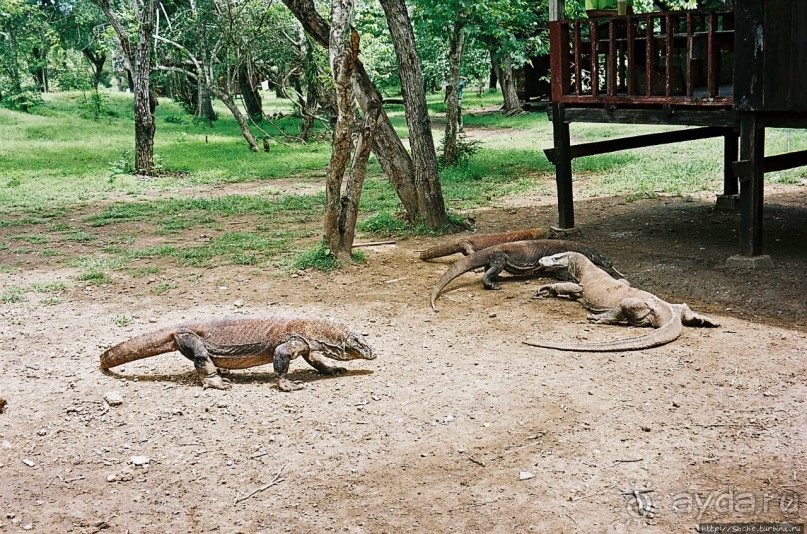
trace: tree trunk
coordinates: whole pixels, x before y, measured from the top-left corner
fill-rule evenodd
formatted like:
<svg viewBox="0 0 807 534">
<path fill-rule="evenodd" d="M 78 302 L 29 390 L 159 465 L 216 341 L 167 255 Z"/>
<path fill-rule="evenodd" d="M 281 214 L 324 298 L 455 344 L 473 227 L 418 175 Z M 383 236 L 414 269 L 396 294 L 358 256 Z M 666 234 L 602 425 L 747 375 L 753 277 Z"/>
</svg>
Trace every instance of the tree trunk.
<svg viewBox="0 0 807 534">
<path fill-rule="evenodd" d="M 461 103 L 458 93 L 458 85 L 460 81 L 461 69 L 466 33 L 464 29 L 464 23 L 457 21 L 449 38 L 449 70 L 448 85 L 446 89 L 446 101 L 447 105 L 446 120 L 446 126 L 443 144 L 443 158 L 446 164 L 450 165 L 456 163 L 459 157 L 459 133 L 462 123 L 462 116 Z"/>
<path fill-rule="evenodd" d="M 205 83 L 200 82 L 199 80 L 197 90 L 197 105 L 195 113 L 195 118 L 206 120 L 209 124 L 218 119 L 218 117 L 213 108 L 210 92 Z"/>
<path fill-rule="evenodd" d="M 504 55 L 500 64 L 500 73 L 499 77 L 504 101 L 504 113 L 508 115 L 523 113 L 518 96 L 513 72 L 511 55 L 509 53 Z"/>
<path fill-rule="evenodd" d="M 106 61 L 107 57 L 105 52 L 96 53 L 86 47 L 82 52 L 85 57 L 91 65 L 92 69 L 92 81 L 94 89 L 97 90 L 100 84 L 103 67 Z"/>
<path fill-rule="evenodd" d="M 36 81 L 39 91 L 45 93 L 49 91 L 47 71 L 47 58 L 46 60 L 47 50 L 37 47 L 32 47 L 32 55 L 35 61 L 33 62 L 34 66 L 31 70 L 32 75 Z"/>
<path fill-rule="evenodd" d="M 254 86 L 252 76 L 250 76 L 249 71 L 246 65 L 241 65 L 238 71 L 239 84 L 248 116 L 252 118 L 255 122 L 261 122 L 263 118 L 262 104 L 261 97 L 259 93 Z"/>
<path fill-rule="evenodd" d="M 219 98 L 232 114 L 238 124 L 243 136 L 247 142 L 251 151 L 258 152 L 259 148 L 257 142 L 252 134 L 244 117 L 239 108 L 235 103 L 231 95 L 227 90 L 223 91 L 212 87 L 210 87 L 210 91 L 218 98 Z"/>
<path fill-rule="evenodd" d="M 489 89 L 496 89 L 498 82 L 498 78 L 497 69 L 495 69 L 491 64 L 491 67 L 489 77 Z"/>
<path fill-rule="evenodd" d="M 377 127 L 373 141 L 373 150 L 377 155 L 382 168 L 389 178 L 399 197 L 410 221 L 422 219 L 415 186 L 414 171 L 412 160 L 395 131 L 385 111 L 380 109 Z M 290 9 L 309 35 L 322 46 L 328 47 L 330 28 L 318 13 L 312 0 L 283 0 L 284 4 Z M 353 81 L 355 95 L 366 116 L 369 103 L 373 100 L 382 101 L 381 95 L 370 79 L 361 62 L 356 60 Z"/>
<path fill-rule="evenodd" d="M 332 136 L 332 151 L 327 170 L 327 177 L 325 195 L 324 238 L 336 260 L 342 262 L 350 262 L 352 243 L 345 243 L 345 230 L 340 223 L 345 219 L 344 210 L 351 204 L 347 194 L 342 199 L 342 182 L 352 151 L 352 134 L 355 118 L 354 94 L 351 79 L 358 47 L 352 47 L 350 20 L 353 14 L 353 0 L 332 0 L 329 46 L 330 63 L 336 96 L 337 110 L 337 117 Z"/>
<path fill-rule="evenodd" d="M 135 168 L 137 173 L 151 176 L 154 171 L 154 139 L 156 124 L 153 112 L 156 106 L 156 96 L 150 90 L 151 54 L 152 36 L 154 32 L 156 9 L 156 4 L 154 0 L 145 0 L 141 8 L 138 30 L 138 39 L 134 54 L 133 66 L 135 139 Z M 152 102 L 152 95 L 155 101 Z"/>
<path fill-rule="evenodd" d="M 396 52 L 410 142 L 420 214 L 427 226 L 433 230 L 438 230 L 448 224 L 448 220 L 442 194 L 431 126 L 426 100 L 424 79 L 416 48 L 413 28 L 404 0 L 381 0 Z"/>
</svg>

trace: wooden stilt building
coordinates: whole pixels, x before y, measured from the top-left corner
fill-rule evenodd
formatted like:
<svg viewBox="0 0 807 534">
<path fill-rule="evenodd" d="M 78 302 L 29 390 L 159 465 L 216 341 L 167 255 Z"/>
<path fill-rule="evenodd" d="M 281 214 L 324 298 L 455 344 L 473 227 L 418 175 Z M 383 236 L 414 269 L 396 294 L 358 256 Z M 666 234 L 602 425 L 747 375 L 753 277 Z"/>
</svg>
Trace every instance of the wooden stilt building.
<svg viewBox="0 0 807 534">
<path fill-rule="evenodd" d="M 717 199 L 717 207 L 740 208 L 740 255 L 733 260 L 752 265 L 764 264 L 762 245 L 763 173 L 807 165 L 807 151 L 764 157 L 764 133 L 766 127 L 807 128 L 807 3 L 803 0 L 737 0 L 720 9 L 674 11 L 573 20 L 565 19 L 565 0 L 550 0 L 550 42 L 552 101 L 550 116 L 553 123 L 554 148 L 544 151 L 556 168 L 560 228 L 574 228 L 571 162 L 573 158 L 647 146 L 713 137 L 724 138 L 724 191 Z M 576 122 L 683 125 L 695 128 L 571 145 L 570 124 Z"/>
</svg>

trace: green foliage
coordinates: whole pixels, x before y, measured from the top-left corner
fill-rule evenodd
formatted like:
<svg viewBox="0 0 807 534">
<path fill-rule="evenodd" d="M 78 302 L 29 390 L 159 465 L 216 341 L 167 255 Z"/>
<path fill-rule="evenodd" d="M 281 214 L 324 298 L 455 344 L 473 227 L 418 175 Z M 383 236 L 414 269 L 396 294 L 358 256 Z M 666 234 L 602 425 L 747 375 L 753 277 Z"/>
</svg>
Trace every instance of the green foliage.
<svg viewBox="0 0 807 534">
<path fill-rule="evenodd" d="M 123 327 L 129 325 L 133 320 L 131 316 L 123 314 L 125 315 L 118 315 L 113 318 L 113 321 L 116 326 Z"/>
<path fill-rule="evenodd" d="M 326 272 L 335 270 L 339 267 L 339 263 L 323 242 L 299 254 L 293 261 L 291 265 L 294 270 L 301 270 L 312 269 Z"/>
<path fill-rule="evenodd" d="M 475 140 L 468 140 L 464 134 L 460 134 L 457 140 L 457 146 L 454 161 L 447 162 L 444 155 L 438 156 L 438 162 L 441 167 L 446 167 L 465 164 L 476 154 L 478 153 L 482 145 L 481 141 Z M 443 148 L 440 150 L 444 152 Z"/>
<path fill-rule="evenodd" d="M 94 121 L 98 121 L 102 115 L 117 116 L 115 111 L 108 109 L 107 105 L 109 101 L 109 97 L 106 93 L 95 90 L 89 93 L 82 93 L 79 102 L 79 108 Z"/>
</svg>

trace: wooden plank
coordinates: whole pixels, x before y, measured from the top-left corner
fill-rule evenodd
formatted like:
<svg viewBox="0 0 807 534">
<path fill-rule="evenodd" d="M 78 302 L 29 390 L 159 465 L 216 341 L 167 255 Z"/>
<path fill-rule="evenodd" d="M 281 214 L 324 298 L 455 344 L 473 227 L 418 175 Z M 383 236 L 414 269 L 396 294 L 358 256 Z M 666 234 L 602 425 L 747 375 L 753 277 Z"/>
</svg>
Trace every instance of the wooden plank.
<svg viewBox="0 0 807 534">
<path fill-rule="evenodd" d="M 762 167 L 764 173 L 773 172 L 795 168 L 796 167 L 807 166 L 807 150 L 780 154 L 772 156 L 768 156 L 763 159 Z M 754 170 L 751 161 L 747 160 L 734 161 L 732 167 L 734 173 L 738 175 L 748 176 Z"/>
<path fill-rule="evenodd" d="M 554 150 L 557 156 L 555 165 L 556 169 L 556 183 L 558 198 L 559 228 L 574 228 L 574 215 L 571 158 L 569 154 L 570 144 L 569 124 L 565 121 L 564 110 L 562 104 L 552 103 Z"/>
<path fill-rule="evenodd" d="M 607 67 L 607 89 L 609 96 L 616 96 L 617 92 L 617 85 L 616 36 L 616 21 L 612 18 L 608 24 L 609 35 L 608 52 L 606 61 Z"/>
<path fill-rule="evenodd" d="M 717 95 L 718 79 L 719 73 L 718 69 L 719 61 L 719 55 L 720 51 L 717 45 L 716 33 L 717 29 L 717 17 L 715 13 L 709 13 L 708 20 L 707 55 L 707 68 L 708 72 L 707 79 L 707 92 L 709 96 L 713 98 Z"/>
<path fill-rule="evenodd" d="M 635 50 L 635 34 L 636 22 L 633 17 L 628 17 L 627 34 L 627 73 L 627 95 L 635 95 L 635 86 L 634 84 L 636 71 Z"/>
<path fill-rule="evenodd" d="M 692 58 L 693 46 L 694 26 L 693 14 L 689 11 L 686 16 L 686 30 L 687 34 L 686 49 L 686 94 L 688 97 L 692 97 L 694 93 L 693 56 Z"/>
<path fill-rule="evenodd" d="M 590 33 L 591 55 L 591 94 L 596 97 L 599 93 L 599 74 L 598 45 L 598 25 L 594 20 L 589 21 Z"/>
<path fill-rule="evenodd" d="M 652 95 L 653 71 L 653 26 L 654 24 L 652 16 L 648 14 L 646 17 L 646 78 L 646 96 L 649 97 Z"/>
<path fill-rule="evenodd" d="M 762 231 L 764 195 L 764 124 L 759 113 L 755 112 L 744 112 L 741 118 L 741 159 L 749 161 L 749 168 L 737 176 L 740 182 L 740 253 L 747 256 L 757 256 L 762 254 Z"/>
<path fill-rule="evenodd" d="M 807 64 L 807 2 L 798 1 L 792 3 L 792 14 L 790 19 L 791 31 L 791 50 L 789 63 L 790 67 L 790 79 L 788 101 L 790 102 L 789 109 L 793 111 L 807 112 Z"/>
<path fill-rule="evenodd" d="M 565 92 L 562 73 L 563 69 L 562 39 L 563 23 L 559 21 L 552 21 L 549 23 L 550 39 L 550 57 L 551 83 L 551 97 L 552 101 L 557 101 Z"/>
<path fill-rule="evenodd" d="M 580 20 L 574 20 L 574 47 L 575 69 L 575 94 L 579 95 L 582 94 L 581 45 L 582 47 L 581 30 Z"/>
<path fill-rule="evenodd" d="M 791 71 L 790 52 L 795 43 L 790 42 L 797 37 L 791 34 L 791 26 L 789 22 L 792 18 L 791 6 L 797 2 L 790 0 L 765 0 L 766 8 L 764 15 L 764 52 L 765 59 L 762 72 L 763 78 L 763 109 L 785 111 L 791 109 L 791 103 L 788 98 L 789 88 L 795 76 L 806 76 L 805 72 L 795 73 Z"/>
<path fill-rule="evenodd" d="M 707 98 L 691 98 L 684 96 L 654 96 L 648 97 L 639 95 L 635 96 L 618 96 L 614 97 L 602 96 L 597 97 L 585 95 L 580 96 L 566 95 L 556 100 L 565 104 L 576 105 L 595 105 L 618 106 L 643 105 L 649 106 L 654 105 L 660 106 L 667 105 L 694 107 L 711 107 L 715 108 L 724 107 L 731 107 L 734 101 L 733 97 L 728 96 L 724 97 L 719 96 L 711 99 Z"/>
<path fill-rule="evenodd" d="M 737 177 L 732 166 L 735 161 L 737 161 L 739 154 L 739 148 L 738 144 L 739 138 L 739 133 L 736 129 L 732 128 L 726 130 L 724 134 L 724 181 L 723 194 L 727 196 L 730 195 L 737 195 L 739 192 L 739 186 Z"/>
<path fill-rule="evenodd" d="M 650 146 L 695 140 L 720 136 L 724 134 L 725 129 L 714 127 L 703 127 L 627 137 L 617 138 L 569 146 L 568 157 L 572 159 L 594 155 Z M 566 154 L 561 152 L 556 148 L 544 150 L 547 159 L 557 165 Z"/>
<path fill-rule="evenodd" d="M 743 1 L 736 6 L 735 15 L 736 28 L 735 33 L 735 69 L 734 96 L 736 109 L 745 111 L 763 109 L 763 80 L 762 76 L 764 63 L 764 16 L 765 2 Z"/>
<path fill-rule="evenodd" d="M 549 21 L 561 21 L 565 19 L 565 0 L 549 0 Z"/>
<path fill-rule="evenodd" d="M 636 124 L 710 126 L 739 127 L 739 115 L 731 109 L 723 109 L 711 110 L 707 108 L 677 109 L 672 112 L 666 109 L 582 108 L 575 108 L 565 107 L 565 120 L 570 123 L 575 122 Z"/>
<path fill-rule="evenodd" d="M 665 84 L 665 95 L 669 97 L 672 93 L 672 81 L 673 63 L 672 59 L 673 49 L 673 34 L 674 36 L 673 20 L 671 14 L 667 12 L 664 19 L 665 27 L 665 47 L 666 61 Z"/>
</svg>

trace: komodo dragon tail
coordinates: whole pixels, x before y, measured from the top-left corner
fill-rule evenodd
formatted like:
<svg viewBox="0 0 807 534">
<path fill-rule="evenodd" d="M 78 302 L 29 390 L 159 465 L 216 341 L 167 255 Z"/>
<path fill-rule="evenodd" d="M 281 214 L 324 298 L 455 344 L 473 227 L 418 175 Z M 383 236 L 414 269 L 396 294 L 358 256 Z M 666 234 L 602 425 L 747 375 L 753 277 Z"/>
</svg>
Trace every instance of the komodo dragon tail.
<svg viewBox="0 0 807 534">
<path fill-rule="evenodd" d="M 107 369 L 133 361 L 177 350 L 176 342 L 173 335 L 176 331 L 175 327 L 171 327 L 140 335 L 118 344 L 104 351 L 100 356 L 100 363 L 101 369 Z"/>
<path fill-rule="evenodd" d="M 490 254 L 489 249 L 484 249 L 461 259 L 454 263 L 442 276 L 436 285 L 431 296 L 431 305 L 434 311 L 437 311 L 435 302 L 442 290 L 454 279 L 467 272 L 480 267 L 486 266 L 490 259 Z"/>
<path fill-rule="evenodd" d="M 420 254 L 420 260 L 427 260 L 442 257 L 462 252 L 464 243 L 472 245 L 477 251 L 489 247 L 508 242 L 551 238 L 558 237 L 550 228 L 541 227 L 539 228 L 531 228 L 502 233 L 484 234 L 477 234 L 435 245 L 424 250 Z"/>
<path fill-rule="evenodd" d="M 554 344 L 550 342 L 541 342 L 523 341 L 524 344 L 537 347 L 550 348 L 565 351 L 592 352 L 610 352 L 640 350 L 663 345 L 671 342 L 678 338 L 682 332 L 683 328 L 680 315 L 676 313 L 669 321 L 649 334 L 632 338 L 609 342 L 576 344 Z"/>
</svg>

